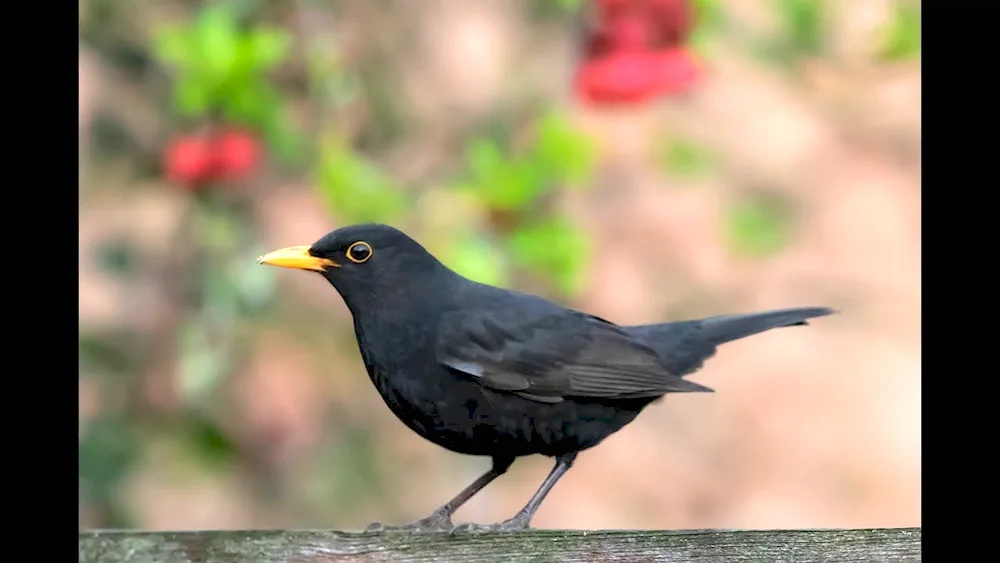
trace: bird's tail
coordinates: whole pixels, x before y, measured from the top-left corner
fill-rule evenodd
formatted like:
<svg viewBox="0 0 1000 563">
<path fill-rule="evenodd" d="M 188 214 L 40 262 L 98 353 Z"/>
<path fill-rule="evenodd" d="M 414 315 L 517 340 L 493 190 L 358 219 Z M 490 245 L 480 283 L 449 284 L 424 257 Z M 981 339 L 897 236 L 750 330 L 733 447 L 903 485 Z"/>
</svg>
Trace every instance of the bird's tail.
<svg viewBox="0 0 1000 563">
<path fill-rule="evenodd" d="M 808 307 L 776 310 L 744 314 L 718 316 L 695 320 L 625 327 L 627 332 L 644 343 L 656 352 L 662 363 L 676 375 L 687 375 L 700 369 L 705 361 L 716 353 L 716 347 L 724 343 L 776 328 L 808 324 L 807 319 L 829 315 L 836 311 L 823 307 Z"/>
<path fill-rule="evenodd" d="M 710 317 L 701 320 L 701 337 L 717 345 L 776 328 L 801 325 L 808 325 L 807 319 L 829 315 L 835 312 L 833 309 L 822 307 L 784 309 L 753 313 Z"/>
</svg>

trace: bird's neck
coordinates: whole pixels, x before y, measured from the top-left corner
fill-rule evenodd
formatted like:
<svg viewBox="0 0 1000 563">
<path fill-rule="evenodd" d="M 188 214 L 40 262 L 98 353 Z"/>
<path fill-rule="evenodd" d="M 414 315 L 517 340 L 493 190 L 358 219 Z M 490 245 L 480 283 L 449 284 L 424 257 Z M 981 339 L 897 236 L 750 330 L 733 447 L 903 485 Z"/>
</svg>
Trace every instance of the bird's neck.
<svg viewBox="0 0 1000 563">
<path fill-rule="evenodd" d="M 388 331 L 399 333 L 392 327 L 403 326 L 418 327 L 435 322 L 441 313 L 451 308 L 457 293 L 456 289 L 464 278 L 442 265 L 423 271 L 411 271 L 407 280 L 403 283 L 379 287 L 372 291 L 362 292 L 349 298 L 345 296 L 345 301 L 353 316 L 355 328 L 360 336 L 367 335 L 384 334 Z"/>
<path fill-rule="evenodd" d="M 397 380 L 395 385 L 401 385 L 406 378 L 415 376 L 404 368 L 409 365 L 412 358 L 424 356 L 434 351 L 438 320 L 442 313 L 453 308 L 455 292 L 448 289 L 452 284 L 446 277 L 438 276 L 433 285 L 411 284 L 397 290 L 378 292 L 378 303 L 374 301 L 372 294 L 362 300 L 347 303 L 352 315 L 356 338 L 368 374 L 381 393 L 389 393 L 387 376 L 392 373 Z"/>
</svg>

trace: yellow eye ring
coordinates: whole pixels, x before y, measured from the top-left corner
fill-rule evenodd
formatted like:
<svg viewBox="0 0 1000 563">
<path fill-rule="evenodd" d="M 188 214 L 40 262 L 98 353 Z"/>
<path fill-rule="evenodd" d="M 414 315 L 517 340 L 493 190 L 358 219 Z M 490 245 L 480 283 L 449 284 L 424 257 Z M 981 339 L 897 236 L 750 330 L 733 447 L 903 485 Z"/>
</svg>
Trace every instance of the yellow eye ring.
<svg viewBox="0 0 1000 563">
<path fill-rule="evenodd" d="M 369 260 L 374 252 L 371 247 L 367 242 L 359 241 L 352 244 L 345 253 L 348 259 L 355 263 L 361 264 Z"/>
</svg>

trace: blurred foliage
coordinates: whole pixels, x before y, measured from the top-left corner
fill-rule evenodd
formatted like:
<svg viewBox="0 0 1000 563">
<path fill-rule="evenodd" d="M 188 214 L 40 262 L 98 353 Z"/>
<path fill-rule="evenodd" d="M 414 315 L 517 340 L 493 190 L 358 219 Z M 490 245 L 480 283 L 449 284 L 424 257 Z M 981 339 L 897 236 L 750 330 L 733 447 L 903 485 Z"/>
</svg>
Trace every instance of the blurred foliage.
<svg viewBox="0 0 1000 563">
<path fill-rule="evenodd" d="M 128 526 L 135 523 L 117 497 L 117 486 L 128 475 L 141 455 L 142 437 L 133 417 L 114 401 L 106 400 L 105 407 L 99 415 L 87 423 L 86 430 L 80 437 L 78 467 L 81 503 L 98 511 L 108 526 Z M 141 370 L 142 360 L 136 349 L 134 340 L 126 335 L 96 334 L 81 334 L 79 341 L 79 361 L 81 371 L 99 375 L 105 388 L 111 388 L 128 393 L 132 377 Z"/>
<path fill-rule="evenodd" d="M 466 179 L 455 182 L 446 189 L 455 196 L 472 202 L 494 220 L 479 232 L 454 233 L 454 248 L 444 248 L 443 260 L 458 272 L 483 283 L 506 285 L 512 283 L 513 269 L 524 268 L 547 280 L 558 291 L 570 296 L 579 291 L 586 262 L 587 244 L 581 231 L 565 218 L 554 212 L 546 199 L 563 187 L 584 186 L 594 162 L 595 148 L 592 141 L 574 130 L 565 116 L 551 111 L 541 116 L 534 125 L 531 143 L 522 151 L 511 150 L 510 143 L 486 137 L 471 139 L 466 154 Z M 416 192 L 399 187 L 390 176 L 338 139 L 327 139 L 322 146 L 317 187 L 332 212 L 346 223 L 375 222 L 393 223 L 408 209 L 412 208 L 412 198 Z M 500 259 L 500 255 L 509 256 L 509 260 Z"/>
<path fill-rule="evenodd" d="M 709 174 L 715 169 L 717 164 L 714 155 L 705 147 L 683 138 L 676 138 L 665 144 L 662 154 L 662 163 L 667 173 L 681 177 L 697 177 Z"/>
<path fill-rule="evenodd" d="M 694 50 L 703 56 L 711 56 L 714 43 L 720 35 L 725 32 L 727 25 L 726 13 L 720 0 L 691 0 L 696 25 L 692 32 L 689 42 Z"/>
<path fill-rule="evenodd" d="M 179 440 L 187 444 L 187 450 L 196 457 L 201 467 L 206 469 L 225 470 L 229 469 L 240 452 L 234 443 L 215 421 L 209 418 L 195 414 L 190 414 L 182 420 L 176 429 Z"/>
<path fill-rule="evenodd" d="M 510 287 L 513 281 L 508 257 L 500 247 L 482 235 L 472 232 L 467 232 L 455 239 L 452 245 L 441 259 L 446 265 L 465 276 L 475 281 L 497 285 L 503 287 Z"/>
<path fill-rule="evenodd" d="M 531 17 L 540 20 L 546 20 L 565 17 L 568 13 L 571 15 L 580 13 L 586 6 L 588 0 L 531 0 L 528 4 L 528 12 Z"/>
<path fill-rule="evenodd" d="M 888 60 L 902 60 L 909 59 L 919 56 L 920 50 L 920 43 L 921 15 L 919 3 L 907 1 L 897 5 L 894 11 L 894 16 L 886 34 L 881 53 L 882 57 Z"/>
<path fill-rule="evenodd" d="M 584 0 L 556 0 L 555 3 L 568 10 L 577 10 L 581 8 L 584 4 Z M 552 4 L 549 2 L 542 2 L 542 4 Z"/>
<path fill-rule="evenodd" d="M 821 55 L 825 47 L 827 30 L 825 25 L 827 18 L 825 12 L 826 6 L 823 0 L 772 0 L 776 3 L 775 10 L 780 19 L 782 28 L 784 32 L 782 47 L 797 55 Z"/>
<path fill-rule="evenodd" d="M 137 524 L 127 508 L 118 498 L 118 485 L 129 473 L 141 454 L 141 438 L 137 429 L 129 418 L 121 415 L 106 415 L 88 422 L 87 432 L 81 437 L 79 444 L 78 470 L 80 489 L 81 504 L 98 509 L 105 526 L 112 527 L 131 527 Z"/>
<path fill-rule="evenodd" d="M 833 0 L 770 0 L 779 23 L 778 35 L 755 39 L 755 47 L 763 59 L 786 67 L 794 65 L 799 59 L 829 56 L 829 28 L 831 24 L 831 15 L 836 11 L 838 3 Z M 911 59 L 920 55 L 920 3 L 910 0 L 896 0 L 892 5 L 892 19 L 883 32 L 879 55 L 885 60 L 892 61 Z"/>
<path fill-rule="evenodd" d="M 299 141 L 291 130 L 283 110 L 282 96 L 269 82 L 268 73 L 287 59 L 291 39 L 284 30 L 261 26 L 241 29 L 233 9 L 225 3 L 207 4 L 189 24 L 166 24 L 159 28 L 154 47 L 156 58 L 174 70 L 173 83 L 173 107 L 182 118 L 220 117 L 229 123 L 253 126 L 266 134 L 270 144 L 280 157 L 295 159 Z"/>
<path fill-rule="evenodd" d="M 591 258 L 588 237 L 560 208 L 567 191 L 591 188 L 599 159 L 598 143 L 577 130 L 570 115 L 546 105 L 508 112 L 520 118 L 482 117 L 503 123 L 497 132 L 475 123 L 446 164 L 417 178 L 402 174 L 389 156 L 408 126 L 391 70 L 368 61 L 364 46 L 385 40 L 375 32 L 333 47 L 302 31 L 300 12 L 315 10 L 336 21 L 345 3 L 167 2 L 186 16 L 167 23 L 137 19 L 147 4 L 108 0 L 88 1 L 81 23 L 81 40 L 104 60 L 140 76 L 153 67 L 168 75 L 170 96 L 155 108 L 162 129 L 176 132 L 232 122 L 264 134 L 269 150 L 290 168 L 260 174 L 259 185 L 307 177 L 336 225 L 373 221 L 404 225 L 417 237 L 444 241 L 437 250 L 448 265 L 472 279 L 501 286 L 532 285 L 568 300 L 581 292 Z M 100 388 L 99 413 L 87 421 L 79 441 L 81 504 L 94 512 L 89 520 L 104 526 L 137 525 L 122 499 L 121 485 L 157 438 L 183 444 L 195 463 L 210 469 L 242 466 L 262 475 L 260 456 L 225 424 L 224 395 L 250 355 L 255 338 L 273 319 L 277 271 L 257 266 L 254 258 L 264 251 L 254 200 L 266 187 L 251 184 L 188 193 L 181 227 L 160 263 L 138 252 L 135 241 L 120 237 L 95 250 L 104 273 L 117 280 L 141 280 L 168 297 L 168 320 L 152 329 L 84 330 L 80 336 L 80 381 Z M 341 419 L 313 473 L 305 476 L 320 493 L 306 502 L 354 510 L 384 486 L 370 428 Z M 735 253 L 754 260 L 778 253 L 793 238 L 792 204 L 777 197 L 760 195 L 738 199 L 725 213 L 726 239 Z M 772 0 L 781 28 L 778 36 L 763 39 L 769 60 L 788 65 L 797 57 L 823 55 L 827 41 L 826 21 L 830 4 L 814 0 Z M 665 174 L 680 179 L 718 174 L 721 157 L 710 147 L 673 136 L 656 156 Z M 916 3 L 903 3 L 886 33 L 881 56 L 894 61 L 920 55 L 920 9 Z M 705 55 L 713 44 L 736 28 L 722 0 L 694 0 L 698 24 L 691 41 Z M 90 135 L 106 149 L 134 158 L 135 134 L 124 121 L 95 119 Z M 560 18 L 568 27 L 585 0 L 533 0 L 531 17 Z M 418 215 L 416 202 L 430 194 L 441 213 L 463 215 L 433 228 Z M 165 374 L 176 397 L 170 397 L 156 379 Z M 167 184 L 148 182 L 158 190 Z"/>
<path fill-rule="evenodd" d="M 792 214 L 786 201 L 776 195 L 766 194 L 740 199 L 730 207 L 726 221 L 728 237 L 732 248 L 738 255 L 748 258 L 766 258 L 780 251 L 790 241 L 792 225 Z"/>
<path fill-rule="evenodd" d="M 361 147 L 376 138 L 389 143 L 391 138 L 370 131 L 384 126 L 386 113 L 398 111 L 388 89 L 371 87 L 384 78 L 361 75 L 317 42 L 308 42 L 302 55 L 308 96 L 321 120 L 311 125 L 312 143 L 305 143 L 288 118 L 290 94 L 274 79 L 293 55 L 290 30 L 260 22 L 260 14 L 245 2 L 207 2 L 191 11 L 190 18 L 155 25 L 149 44 L 149 56 L 169 72 L 171 97 L 162 112 L 174 132 L 239 124 L 264 134 L 270 151 L 287 162 L 310 165 L 316 189 L 338 223 L 406 221 L 416 196 L 435 189 L 452 199 L 472 202 L 490 221 L 483 225 L 457 223 L 442 256 L 457 270 L 477 280 L 509 286 L 519 271 L 528 270 L 569 296 L 580 288 L 588 250 L 582 233 L 553 205 L 560 189 L 586 186 L 595 155 L 593 143 L 574 130 L 569 120 L 557 112 L 542 112 L 521 125 L 533 131 L 528 142 L 516 151 L 513 137 L 480 137 L 469 141 L 464 168 L 451 179 L 431 185 L 404 185 Z M 81 377 L 90 379 L 95 374 L 121 374 L 94 380 L 106 397 L 124 376 L 125 410 L 108 412 L 87 424 L 81 439 L 81 499 L 107 526 L 132 524 L 119 502 L 117 487 L 143 456 L 142 440 L 157 436 L 182 445 L 191 455 L 188 461 L 208 469 L 253 462 L 257 454 L 246 449 L 219 420 L 218 400 L 242 365 L 255 336 L 246 324 L 263 317 L 274 297 L 275 270 L 259 267 L 253 258 L 262 251 L 247 187 L 215 185 L 190 191 L 191 201 L 170 255 L 171 274 L 159 281 L 175 306 L 172 333 L 176 398 L 158 397 L 153 401 L 177 402 L 169 419 L 160 418 L 143 397 L 156 374 L 145 370 L 162 352 L 163 330 L 129 336 L 90 333 L 81 335 Z M 381 485 L 369 438 L 360 434 L 362 424 L 337 447 L 336 463 L 327 466 L 328 493 L 347 507 Z M 116 240 L 98 251 L 101 266 L 110 275 L 130 280 L 152 265 L 142 263 L 131 240 Z M 344 126 L 361 106 L 375 114 L 358 127 Z M 108 18 L 116 7 L 104 4 Z"/>
<path fill-rule="evenodd" d="M 826 0 L 770 0 L 778 22 L 779 30 L 778 34 L 761 38 L 754 38 L 753 46 L 762 59 L 786 68 L 794 68 L 799 59 L 821 57 L 827 53 L 828 33 L 828 9 Z"/>
<path fill-rule="evenodd" d="M 98 258 L 100 266 L 107 271 L 119 275 L 127 276 L 134 272 L 136 268 L 136 258 L 134 250 L 127 240 L 114 240 L 98 248 Z"/>
<path fill-rule="evenodd" d="M 544 117 L 539 123 L 533 145 L 521 155 L 509 155 L 498 143 L 482 138 L 471 141 L 467 156 L 471 185 L 468 189 L 482 199 L 492 210 L 507 211 L 525 210 L 534 204 L 549 190 L 563 183 L 581 182 L 590 170 L 593 153 L 593 147 L 587 140 L 574 132 L 566 120 L 560 116 L 553 114 Z"/>
<path fill-rule="evenodd" d="M 491 139 L 481 138 L 471 141 L 466 157 L 469 179 L 458 188 L 483 205 L 491 216 L 493 235 L 499 239 L 499 245 L 510 257 L 510 264 L 515 267 L 523 267 L 549 279 L 558 291 L 571 296 L 580 289 L 587 256 L 587 243 L 582 232 L 565 218 L 552 213 L 545 198 L 561 186 L 582 186 L 594 163 L 595 149 L 591 141 L 574 130 L 566 118 L 558 113 L 549 113 L 537 121 L 532 141 L 526 149 L 517 153 Z M 463 252 L 450 264 L 458 271 L 484 283 L 504 285 L 511 279 L 509 274 L 485 269 L 473 252 Z"/>
<path fill-rule="evenodd" d="M 349 223 L 379 222 L 392 223 L 406 207 L 406 195 L 390 176 L 338 140 L 331 139 L 322 143 L 317 184 L 332 213 Z"/>
</svg>

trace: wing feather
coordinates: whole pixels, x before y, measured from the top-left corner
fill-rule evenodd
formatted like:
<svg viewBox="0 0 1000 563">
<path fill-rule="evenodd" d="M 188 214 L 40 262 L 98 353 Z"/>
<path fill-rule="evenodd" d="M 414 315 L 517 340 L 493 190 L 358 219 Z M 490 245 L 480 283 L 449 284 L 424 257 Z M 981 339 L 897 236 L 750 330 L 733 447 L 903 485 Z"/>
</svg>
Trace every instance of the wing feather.
<svg viewBox="0 0 1000 563">
<path fill-rule="evenodd" d="M 659 396 L 668 392 L 695 392 L 712 390 L 674 375 L 662 364 L 654 351 L 628 334 L 620 327 L 603 319 L 568 309 L 541 306 L 495 308 L 468 313 L 453 312 L 443 315 L 439 326 L 437 352 L 439 361 L 451 369 L 464 375 L 495 391 L 510 392 L 530 400 L 552 403 L 571 397 L 621 399 Z"/>
</svg>

